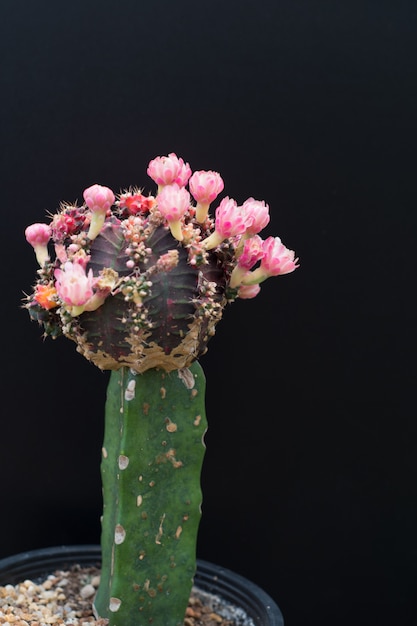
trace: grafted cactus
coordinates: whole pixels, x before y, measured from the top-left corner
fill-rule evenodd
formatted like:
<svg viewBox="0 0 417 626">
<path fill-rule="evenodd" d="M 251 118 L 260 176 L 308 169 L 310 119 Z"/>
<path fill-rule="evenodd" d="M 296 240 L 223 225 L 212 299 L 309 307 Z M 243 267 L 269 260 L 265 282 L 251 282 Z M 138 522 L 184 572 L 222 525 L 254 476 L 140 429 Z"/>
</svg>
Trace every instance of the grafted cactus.
<svg viewBox="0 0 417 626">
<path fill-rule="evenodd" d="M 198 359 L 203 354 L 227 303 L 257 295 L 261 282 L 270 276 L 289 273 L 298 267 L 294 252 L 286 248 L 277 236 L 262 240 L 258 233 L 269 223 L 269 206 L 250 197 L 241 207 L 227 195 L 219 202 L 213 219 L 209 214 L 210 205 L 224 189 L 223 178 L 215 171 L 198 171 L 191 175 L 190 166 L 173 154 L 151 160 L 147 172 L 158 186 L 156 196 L 146 195 L 134 187 L 115 196 L 109 188 L 94 184 L 85 191 L 82 206 L 62 204 L 48 224 L 33 224 L 26 229 L 26 238 L 34 248 L 40 267 L 33 290 L 24 303 L 32 319 L 39 321 L 46 335 L 55 338 L 62 334 L 74 341 L 79 352 L 101 369 L 111 370 L 105 410 L 105 432 L 101 470 L 103 487 L 102 550 L 102 578 L 94 603 L 96 614 L 109 620 L 109 626 L 182 625 L 196 567 L 196 543 L 201 511 L 200 477 L 204 455 L 205 409 L 205 377 Z"/>
</svg>

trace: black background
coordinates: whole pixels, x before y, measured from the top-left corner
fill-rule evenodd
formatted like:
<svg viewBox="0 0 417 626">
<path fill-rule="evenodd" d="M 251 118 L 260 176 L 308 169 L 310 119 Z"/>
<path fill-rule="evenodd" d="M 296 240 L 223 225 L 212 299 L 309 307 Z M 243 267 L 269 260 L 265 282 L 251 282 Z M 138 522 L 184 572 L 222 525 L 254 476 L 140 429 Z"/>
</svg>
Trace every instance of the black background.
<svg viewBox="0 0 417 626">
<path fill-rule="evenodd" d="M 99 467 L 102 433 L 102 412 L 107 376 L 82 358 L 68 339 L 42 341 L 40 330 L 20 307 L 22 295 L 34 282 L 36 267 L 33 252 L 24 239 L 24 227 L 56 209 L 60 201 L 82 200 L 82 189 L 97 182 L 119 190 L 133 184 L 155 191 L 145 169 L 150 159 L 174 151 L 194 168 L 218 170 L 225 180 L 225 193 L 241 202 L 251 195 L 270 204 L 271 222 L 262 235 L 277 235 L 300 256 L 301 267 L 291 275 L 269 279 L 256 299 L 231 304 L 201 361 L 206 373 L 209 428 L 203 478 L 204 501 L 197 556 L 236 570 L 264 588 L 279 604 L 287 626 L 417 625 L 417 425 L 415 401 L 415 308 L 417 44 L 417 5 L 412 1 L 214 0 L 207 4 L 192 0 L 146 2 L 3 0 L 1 7 L 1 294 L 2 396 L 0 471 L 0 558 L 24 550 L 62 544 L 99 542 L 101 502 Z"/>
</svg>

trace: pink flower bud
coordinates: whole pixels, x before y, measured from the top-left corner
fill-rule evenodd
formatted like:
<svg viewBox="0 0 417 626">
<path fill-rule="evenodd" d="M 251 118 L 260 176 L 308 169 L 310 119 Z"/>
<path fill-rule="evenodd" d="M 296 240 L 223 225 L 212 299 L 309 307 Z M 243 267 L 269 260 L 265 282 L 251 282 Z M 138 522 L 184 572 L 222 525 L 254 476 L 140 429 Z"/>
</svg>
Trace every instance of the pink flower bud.
<svg viewBox="0 0 417 626">
<path fill-rule="evenodd" d="M 75 233 L 83 223 L 85 219 L 85 215 L 77 214 L 74 212 L 76 216 L 64 213 L 55 214 L 51 222 L 52 234 L 54 241 L 60 242 L 65 240 L 65 238 Z"/>
<path fill-rule="evenodd" d="M 245 216 L 242 212 L 241 207 L 237 205 L 236 201 L 226 196 L 220 203 L 216 210 L 215 225 L 215 231 L 202 243 L 206 249 L 211 249 L 219 245 L 221 242 L 230 237 L 242 234 L 246 231 L 246 225 Z"/>
<path fill-rule="evenodd" d="M 242 299 L 250 299 L 256 297 L 259 293 L 261 289 L 260 285 L 258 284 L 254 284 L 252 285 L 241 285 L 238 290 L 238 297 Z"/>
<path fill-rule="evenodd" d="M 194 172 L 189 181 L 189 187 L 192 195 L 197 202 L 196 211 L 196 218 L 199 223 L 202 223 L 207 217 L 209 206 L 224 189 L 224 183 L 219 173 L 212 171 L 204 171 L 203 170 Z"/>
<path fill-rule="evenodd" d="M 157 197 L 158 205 L 159 210 L 165 218 L 169 221 L 177 220 L 182 218 L 188 210 L 190 205 L 190 193 L 184 188 L 175 183 L 164 186 L 164 187 Z"/>
<path fill-rule="evenodd" d="M 26 228 L 25 232 L 26 240 L 34 247 L 40 245 L 47 245 L 50 239 L 52 232 L 51 227 L 46 224 L 42 223 L 34 223 Z"/>
<path fill-rule="evenodd" d="M 62 243 L 56 243 L 54 246 L 57 259 L 62 263 L 60 264 L 64 264 L 68 259 L 67 249 L 66 249 L 64 244 Z"/>
<path fill-rule="evenodd" d="M 206 203 L 212 203 L 218 195 L 224 190 L 224 183 L 219 173 L 212 171 L 204 171 L 202 170 L 194 172 L 189 181 L 189 187 L 192 195 L 197 202 Z"/>
<path fill-rule="evenodd" d="M 184 162 L 182 158 L 178 158 L 175 153 L 169 153 L 169 156 L 159 156 L 149 162 L 147 173 L 158 186 L 162 186 L 171 184 L 175 182 L 182 187 L 186 185 L 191 174 L 191 170 L 189 164 Z"/>
<path fill-rule="evenodd" d="M 269 207 L 264 201 L 258 201 L 253 198 L 249 198 L 242 204 L 242 209 L 246 216 L 247 220 L 247 234 L 252 235 L 260 232 L 270 222 Z"/>
<path fill-rule="evenodd" d="M 51 226 L 41 223 L 36 223 L 29 226 L 25 229 L 25 237 L 28 242 L 34 249 L 38 263 L 42 267 L 47 260 L 49 260 L 49 255 L 47 245 L 50 239 L 52 232 Z"/>
<path fill-rule="evenodd" d="M 183 238 L 181 227 L 181 221 L 190 206 L 190 194 L 184 187 L 180 187 L 177 183 L 174 183 L 169 185 L 165 185 L 157 196 L 158 208 L 160 212 L 168 222 L 172 234 L 177 240 L 181 241 Z"/>
<path fill-rule="evenodd" d="M 87 206 L 92 212 L 90 225 L 88 230 L 87 237 L 92 240 L 96 238 L 100 232 L 104 224 L 107 212 L 114 203 L 115 199 L 114 193 L 107 187 L 96 184 L 84 190 L 83 195 L 84 199 Z"/>
<path fill-rule="evenodd" d="M 110 207 L 114 204 L 115 200 L 114 194 L 110 188 L 96 184 L 84 190 L 83 195 L 86 204 L 89 209 L 94 212 L 106 213 Z"/>
</svg>

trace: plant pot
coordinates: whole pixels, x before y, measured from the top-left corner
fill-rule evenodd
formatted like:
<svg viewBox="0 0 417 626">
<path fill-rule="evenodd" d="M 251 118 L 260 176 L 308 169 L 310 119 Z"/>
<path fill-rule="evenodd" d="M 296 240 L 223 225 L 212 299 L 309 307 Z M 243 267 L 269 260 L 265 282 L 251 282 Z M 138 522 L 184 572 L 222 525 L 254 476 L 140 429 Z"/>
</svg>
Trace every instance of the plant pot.
<svg viewBox="0 0 417 626">
<path fill-rule="evenodd" d="M 212 563 L 198 559 L 195 580 L 195 585 L 198 590 L 216 597 L 221 604 L 217 608 L 221 611 L 223 607 L 226 612 L 230 606 L 233 610 L 238 609 L 239 621 L 243 626 L 284 626 L 283 616 L 277 604 L 262 588 L 240 575 Z M 11 584 L 15 585 L 27 579 L 35 579 L 44 577 L 57 569 L 67 569 L 76 564 L 83 566 L 99 565 L 101 558 L 101 550 L 99 545 L 77 545 L 73 546 L 60 546 L 34 550 L 0 559 L 0 585 Z"/>
</svg>

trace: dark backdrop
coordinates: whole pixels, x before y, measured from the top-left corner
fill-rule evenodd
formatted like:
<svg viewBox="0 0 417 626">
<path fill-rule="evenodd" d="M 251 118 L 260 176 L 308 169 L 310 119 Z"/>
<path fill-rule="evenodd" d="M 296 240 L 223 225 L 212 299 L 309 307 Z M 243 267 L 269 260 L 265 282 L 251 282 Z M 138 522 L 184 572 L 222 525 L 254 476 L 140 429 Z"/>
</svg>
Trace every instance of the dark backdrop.
<svg viewBox="0 0 417 626">
<path fill-rule="evenodd" d="M 293 275 L 267 280 L 258 298 L 231 305 L 201 362 L 207 374 L 208 445 L 203 477 L 204 500 L 197 555 L 241 573 L 263 587 L 279 603 L 287 626 L 417 625 L 417 431 L 415 393 L 416 108 L 416 47 L 417 5 L 412 1 L 213 0 L 209 3 L 187 0 L 148 2 L 4 0 L 1 4 L 1 146 L 2 388 L 0 474 L 0 557 L 29 549 L 71 543 L 98 543 L 101 502 L 99 468 L 106 375 L 84 360 L 67 339 L 42 341 L 40 330 L 20 307 L 22 295 L 33 284 L 36 268 L 33 252 L 24 239 L 24 228 L 57 208 L 59 201 L 81 200 L 83 188 L 97 182 L 117 190 L 136 184 L 154 190 L 145 170 L 150 159 L 174 150 L 195 168 L 221 171 L 228 194 L 241 202 L 250 195 L 270 203 L 271 223 L 263 234 L 279 235 L 300 256 L 301 266 Z"/>
</svg>

